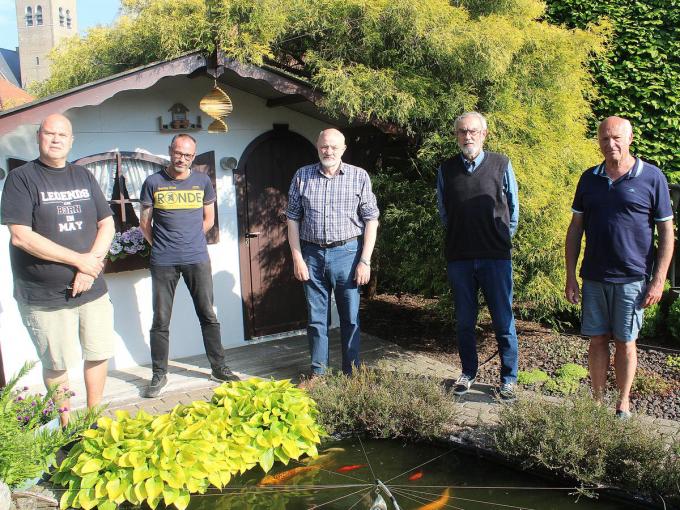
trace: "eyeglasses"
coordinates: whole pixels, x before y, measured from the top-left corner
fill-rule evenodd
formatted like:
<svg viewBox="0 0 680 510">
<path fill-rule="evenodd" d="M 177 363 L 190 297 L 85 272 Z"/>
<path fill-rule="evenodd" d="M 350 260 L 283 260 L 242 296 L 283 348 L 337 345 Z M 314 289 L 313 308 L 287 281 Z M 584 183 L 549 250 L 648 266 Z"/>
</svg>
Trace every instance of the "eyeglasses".
<svg viewBox="0 0 680 510">
<path fill-rule="evenodd" d="M 467 136 L 468 134 L 474 137 L 478 136 L 481 132 L 483 130 L 477 129 L 457 129 L 457 134 L 461 136 Z"/>
<path fill-rule="evenodd" d="M 319 147 L 319 150 L 324 151 L 331 151 L 335 153 L 339 152 L 345 149 L 345 147 L 343 146 L 336 146 L 324 145 Z"/>
<path fill-rule="evenodd" d="M 174 157 L 181 158 L 187 160 L 192 160 L 195 156 L 195 154 L 190 154 L 184 153 L 177 151 L 173 151 L 172 153 Z"/>
</svg>

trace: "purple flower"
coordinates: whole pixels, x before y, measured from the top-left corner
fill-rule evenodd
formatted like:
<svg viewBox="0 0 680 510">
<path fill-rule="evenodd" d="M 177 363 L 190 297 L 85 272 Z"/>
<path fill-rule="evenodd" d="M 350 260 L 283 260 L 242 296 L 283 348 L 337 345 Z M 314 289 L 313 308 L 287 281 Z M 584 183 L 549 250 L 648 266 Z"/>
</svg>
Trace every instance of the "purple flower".
<svg viewBox="0 0 680 510">
<path fill-rule="evenodd" d="M 19 402 L 24 400 L 24 397 L 22 396 L 17 396 L 15 400 L 15 402 Z"/>
<path fill-rule="evenodd" d="M 23 391 L 28 391 L 29 389 L 29 387 L 28 386 L 24 386 L 23 389 Z"/>
</svg>

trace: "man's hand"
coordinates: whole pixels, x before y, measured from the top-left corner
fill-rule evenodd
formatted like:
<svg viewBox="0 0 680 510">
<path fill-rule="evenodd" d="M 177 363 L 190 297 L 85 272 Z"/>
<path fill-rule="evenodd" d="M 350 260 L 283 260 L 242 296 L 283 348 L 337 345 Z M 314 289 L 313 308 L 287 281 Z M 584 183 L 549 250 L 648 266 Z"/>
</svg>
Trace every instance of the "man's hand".
<svg viewBox="0 0 680 510">
<path fill-rule="evenodd" d="M 370 279 L 370 266 L 365 263 L 361 261 L 356 265 L 355 278 L 356 281 L 359 286 L 364 285 L 368 283 Z"/>
<path fill-rule="evenodd" d="M 95 278 L 89 275 L 79 272 L 76 275 L 72 284 L 72 298 L 82 293 L 90 290 L 92 286 Z"/>
<path fill-rule="evenodd" d="M 304 282 L 309 280 L 309 270 L 304 260 L 301 256 L 293 258 L 294 266 L 294 275 L 297 280 Z"/>
<path fill-rule="evenodd" d="M 80 272 L 95 278 L 100 274 L 104 266 L 104 260 L 102 256 L 89 252 L 90 253 L 81 253 L 75 266 Z"/>
<path fill-rule="evenodd" d="M 662 296 L 664 288 L 664 281 L 657 281 L 656 279 L 652 279 L 647 288 L 645 297 L 643 301 L 641 306 L 644 308 L 648 308 L 650 306 L 659 302 Z"/>
<path fill-rule="evenodd" d="M 572 304 L 578 304 L 580 300 L 580 290 L 578 282 L 575 277 L 573 278 L 567 278 L 565 289 L 565 296 L 568 301 Z"/>
</svg>

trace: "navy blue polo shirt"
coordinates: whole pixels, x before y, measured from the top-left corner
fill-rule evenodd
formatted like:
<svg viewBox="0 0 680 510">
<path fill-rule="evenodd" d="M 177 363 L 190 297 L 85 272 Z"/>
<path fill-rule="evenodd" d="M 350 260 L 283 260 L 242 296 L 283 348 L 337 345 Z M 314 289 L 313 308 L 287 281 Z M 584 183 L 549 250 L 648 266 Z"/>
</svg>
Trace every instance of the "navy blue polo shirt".
<svg viewBox="0 0 680 510">
<path fill-rule="evenodd" d="M 607 176 L 604 163 L 585 171 L 579 180 L 571 210 L 576 214 L 583 214 L 586 241 L 585 252 L 580 274 L 582 278 L 599 282 L 618 283 L 627 283 L 651 277 L 654 260 L 653 234 L 655 222 L 672 220 L 673 215 L 667 181 L 660 169 L 637 158 L 635 164 L 627 174 L 614 181 Z"/>
</svg>

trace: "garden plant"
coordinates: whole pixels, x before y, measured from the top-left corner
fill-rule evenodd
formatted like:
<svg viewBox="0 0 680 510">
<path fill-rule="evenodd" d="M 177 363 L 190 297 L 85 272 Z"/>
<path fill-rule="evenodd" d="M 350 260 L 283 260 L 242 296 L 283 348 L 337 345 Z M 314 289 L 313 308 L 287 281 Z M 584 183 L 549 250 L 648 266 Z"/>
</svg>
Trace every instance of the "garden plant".
<svg viewBox="0 0 680 510">
<path fill-rule="evenodd" d="M 211 486 L 220 489 L 227 485 L 233 476 L 259 466 L 266 474 L 277 461 L 286 464 L 305 455 L 313 457 L 318 454 L 316 446 L 325 432 L 316 422 L 318 412 L 314 401 L 302 390 L 292 385 L 289 380 L 275 381 L 254 379 L 226 383 L 216 388 L 211 401 L 196 401 L 188 405 L 178 405 L 169 413 L 155 417 L 141 410 L 134 416 L 118 410 L 115 419 L 103 417 L 98 420 L 98 429 L 85 431 L 82 442 L 75 445 L 52 477 L 52 481 L 67 488 L 60 501 L 62 508 L 74 508 L 110 510 L 125 502 L 137 505 L 144 503 L 153 509 L 160 503 L 183 510 L 189 503 L 192 493 L 204 494 Z"/>
<path fill-rule="evenodd" d="M 18 381 L 23 377 L 35 366 L 35 362 L 27 362 L 0 392 L 0 459 L 0 480 L 13 489 L 22 488 L 32 480 L 41 476 L 52 463 L 58 450 L 74 440 L 96 420 L 102 410 L 96 409 L 84 412 L 71 413 L 68 428 L 62 429 L 58 423 L 58 415 L 66 408 L 58 408 L 55 402 L 58 396 L 56 388 L 49 389 L 45 395 L 26 394 L 26 387 L 20 390 L 16 388 Z M 55 427 L 47 428 L 41 427 L 56 419 Z"/>
</svg>

